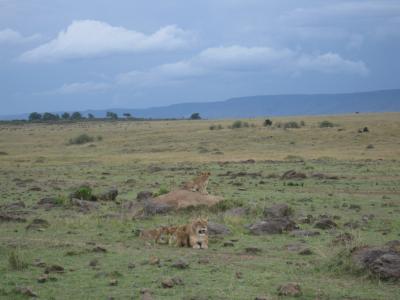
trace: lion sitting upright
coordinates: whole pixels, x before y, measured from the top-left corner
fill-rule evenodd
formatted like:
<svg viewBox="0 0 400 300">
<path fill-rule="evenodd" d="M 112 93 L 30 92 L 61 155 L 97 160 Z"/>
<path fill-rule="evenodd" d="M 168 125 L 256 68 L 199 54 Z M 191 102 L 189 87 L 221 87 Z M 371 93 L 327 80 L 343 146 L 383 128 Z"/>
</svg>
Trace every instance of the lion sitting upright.
<svg viewBox="0 0 400 300">
<path fill-rule="evenodd" d="M 187 182 L 183 185 L 183 189 L 195 192 L 199 192 L 204 194 L 208 194 L 207 190 L 207 186 L 209 181 L 209 178 L 211 174 L 210 172 L 202 172 L 201 174 L 197 176 L 194 180 Z"/>
</svg>

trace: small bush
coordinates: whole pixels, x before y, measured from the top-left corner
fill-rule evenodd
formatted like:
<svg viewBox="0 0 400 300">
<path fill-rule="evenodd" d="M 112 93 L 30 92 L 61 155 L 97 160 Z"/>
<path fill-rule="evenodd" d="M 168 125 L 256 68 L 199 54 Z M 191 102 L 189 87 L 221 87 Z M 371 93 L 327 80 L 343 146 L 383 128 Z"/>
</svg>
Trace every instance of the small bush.
<svg viewBox="0 0 400 300">
<path fill-rule="evenodd" d="M 329 121 L 325 120 L 319 123 L 319 125 L 320 128 L 329 128 L 337 126 L 333 123 Z"/>
<path fill-rule="evenodd" d="M 169 190 L 165 187 L 160 187 L 160 189 L 156 192 L 154 193 L 154 197 L 159 197 L 157 196 L 163 195 L 169 193 Z"/>
<path fill-rule="evenodd" d="M 10 268 L 13 270 L 23 270 L 27 268 L 28 267 L 28 263 L 23 260 L 19 251 L 15 250 L 12 250 L 9 254 L 8 260 L 9 262 Z"/>
<path fill-rule="evenodd" d="M 103 137 L 99 135 L 99 136 L 96 137 L 97 141 L 102 141 L 103 139 Z"/>
<path fill-rule="evenodd" d="M 71 194 L 70 198 L 75 198 L 83 200 L 95 201 L 97 200 L 95 196 L 94 197 L 93 192 L 90 186 L 84 185 L 82 186 L 81 186 L 75 191 Z"/>
<path fill-rule="evenodd" d="M 300 128 L 300 126 L 297 122 L 293 121 L 289 121 L 289 122 L 284 123 L 283 127 L 284 129 L 293 128 Z"/>
<path fill-rule="evenodd" d="M 305 121 L 301 120 L 300 122 L 300 126 L 303 127 L 306 125 Z"/>
<path fill-rule="evenodd" d="M 212 130 L 219 130 L 223 129 L 223 126 L 219 124 L 218 125 L 214 125 L 214 124 L 210 126 L 209 129 Z"/>
<path fill-rule="evenodd" d="M 74 138 L 72 138 L 69 140 L 69 144 L 72 145 L 79 145 L 84 144 L 90 142 L 91 142 L 95 139 L 94 138 L 86 134 L 80 134 L 80 135 Z"/>
<path fill-rule="evenodd" d="M 270 119 L 266 119 L 263 123 L 263 126 L 268 127 L 272 126 L 273 123 L 272 122 Z"/>
<path fill-rule="evenodd" d="M 231 126 L 232 129 L 240 128 L 244 126 L 243 125 L 242 121 L 238 120 L 236 122 L 235 120 Z"/>
</svg>

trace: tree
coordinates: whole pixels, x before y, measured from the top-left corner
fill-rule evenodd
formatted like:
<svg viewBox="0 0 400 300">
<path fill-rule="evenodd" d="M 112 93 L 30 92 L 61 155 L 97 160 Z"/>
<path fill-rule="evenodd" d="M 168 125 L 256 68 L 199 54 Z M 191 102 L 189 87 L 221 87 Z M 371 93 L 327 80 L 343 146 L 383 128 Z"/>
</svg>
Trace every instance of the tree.
<svg viewBox="0 0 400 300">
<path fill-rule="evenodd" d="M 95 116 L 93 114 L 89 113 L 88 114 L 88 118 L 91 119 L 95 119 Z"/>
<path fill-rule="evenodd" d="M 192 113 L 192 115 L 190 117 L 191 120 L 200 120 L 201 118 L 200 114 L 198 113 Z"/>
<path fill-rule="evenodd" d="M 106 117 L 114 120 L 118 119 L 118 115 L 116 113 L 112 112 L 107 112 L 106 115 Z"/>
<path fill-rule="evenodd" d="M 272 125 L 272 121 L 270 119 L 266 119 L 263 124 L 265 127 L 268 127 Z"/>
<path fill-rule="evenodd" d="M 42 115 L 41 114 L 36 112 L 31 112 L 33 113 L 30 113 L 29 117 L 29 121 L 37 121 L 42 119 Z"/>
<path fill-rule="evenodd" d="M 129 113 L 124 113 L 123 116 L 127 118 L 131 118 L 133 116 Z"/>
<path fill-rule="evenodd" d="M 80 112 L 76 112 L 72 113 L 72 114 L 70 118 L 73 120 L 78 120 L 82 119 L 82 116 Z"/>
<path fill-rule="evenodd" d="M 62 119 L 66 120 L 70 119 L 71 116 L 70 115 L 68 112 L 64 112 L 61 116 Z"/>
<path fill-rule="evenodd" d="M 45 112 L 42 117 L 42 120 L 45 121 L 54 121 L 59 119 L 59 115 L 58 114 L 54 114 L 47 112 Z"/>
</svg>

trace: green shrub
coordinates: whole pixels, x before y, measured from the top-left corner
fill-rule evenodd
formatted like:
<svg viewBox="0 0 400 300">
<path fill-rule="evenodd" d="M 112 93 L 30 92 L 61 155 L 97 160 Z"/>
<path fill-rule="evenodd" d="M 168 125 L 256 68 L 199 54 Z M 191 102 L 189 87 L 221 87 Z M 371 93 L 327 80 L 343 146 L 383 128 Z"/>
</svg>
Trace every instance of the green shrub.
<svg viewBox="0 0 400 300">
<path fill-rule="evenodd" d="M 235 120 L 231 126 L 232 129 L 241 128 L 243 127 L 243 125 L 242 121 L 238 120 L 236 122 Z"/>
<path fill-rule="evenodd" d="M 80 134 L 80 135 L 74 138 L 71 138 L 68 143 L 68 144 L 73 145 L 79 145 L 84 144 L 90 142 L 91 142 L 95 139 L 94 138 L 86 134 Z"/>
<path fill-rule="evenodd" d="M 165 187 L 162 186 L 158 191 L 154 193 L 154 197 L 158 197 L 158 196 L 169 193 L 169 190 Z"/>
<path fill-rule="evenodd" d="M 82 185 L 76 190 L 72 193 L 71 192 L 70 198 L 74 198 L 83 200 L 96 201 L 97 199 L 93 194 L 93 192 L 90 186 L 84 185 Z"/>
<path fill-rule="evenodd" d="M 333 127 L 337 126 L 333 123 L 329 121 L 325 120 L 319 123 L 319 125 L 320 128 L 327 128 Z"/>
</svg>

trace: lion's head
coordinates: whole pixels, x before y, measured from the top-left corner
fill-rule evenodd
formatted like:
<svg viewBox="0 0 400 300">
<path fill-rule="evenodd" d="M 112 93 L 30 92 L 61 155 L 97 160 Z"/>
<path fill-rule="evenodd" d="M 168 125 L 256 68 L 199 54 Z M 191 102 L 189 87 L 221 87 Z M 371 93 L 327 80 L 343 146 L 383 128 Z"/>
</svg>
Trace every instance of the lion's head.
<svg viewBox="0 0 400 300">
<path fill-rule="evenodd" d="M 194 220 L 191 225 L 192 233 L 199 237 L 208 235 L 208 219 L 198 218 Z"/>
</svg>

